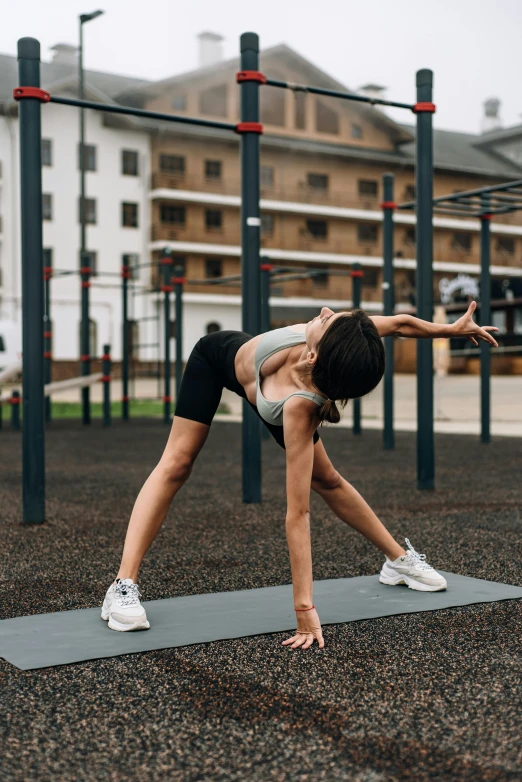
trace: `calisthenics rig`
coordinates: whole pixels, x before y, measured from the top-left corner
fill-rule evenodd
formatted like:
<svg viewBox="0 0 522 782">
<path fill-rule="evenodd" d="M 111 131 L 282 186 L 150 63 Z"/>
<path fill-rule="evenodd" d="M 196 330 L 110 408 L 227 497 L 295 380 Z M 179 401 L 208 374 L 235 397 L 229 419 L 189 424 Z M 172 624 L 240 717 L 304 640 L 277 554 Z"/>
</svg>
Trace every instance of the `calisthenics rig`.
<svg viewBox="0 0 522 782">
<path fill-rule="evenodd" d="M 260 136 L 263 132 L 259 108 L 259 91 L 264 85 L 374 105 L 400 108 L 413 112 L 417 119 L 416 147 L 417 241 L 417 304 L 419 316 L 430 321 L 433 307 L 432 274 L 433 239 L 432 234 L 433 162 L 432 157 L 432 115 L 435 109 L 432 99 L 433 73 L 426 69 L 416 72 L 416 103 L 401 103 L 268 78 L 259 71 L 259 37 L 251 32 L 242 34 L 240 41 L 240 70 L 236 78 L 241 94 L 240 123 L 230 123 L 161 113 L 125 106 L 55 96 L 40 87 L 40 43 L 31 37 L 18 40 L 19 84 L 12 95 L 19 103 L 21 186 L 22 305 L 23 390 L 23 522 L 42 523 L 45 519 L 45 425 L 43 380 L 44 331 L 41 153 L 41 105 L 52 103 L 110 113 L 134 116 L 164 122 L 215 128 L 241 134 L 241 248 L 242 330 L 252 334 L 259 333 L 261 322 L 260 211 Z M 432 345 L 430 341 L 420 341 L 418 348 L 417 368 L 418 386 L 418 488 L 434 488 L 434 476 Z M 244 402 L 242 433 L 243 473 L 243 502 L 261 502 L 261 439 L 258 418 Z M 89 373 L 88 325 L 90 273 L 88 263 L 82 257 L 82 350 L 83 374 Z"/>
</svg>

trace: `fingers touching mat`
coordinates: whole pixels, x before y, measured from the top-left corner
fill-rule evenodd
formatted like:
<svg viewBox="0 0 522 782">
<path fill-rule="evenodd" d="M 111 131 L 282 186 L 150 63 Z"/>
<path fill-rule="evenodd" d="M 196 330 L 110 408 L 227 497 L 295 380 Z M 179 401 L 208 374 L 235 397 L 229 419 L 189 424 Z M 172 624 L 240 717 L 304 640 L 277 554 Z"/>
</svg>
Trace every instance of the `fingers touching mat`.
<svg viewBox="0 0 522 782">
<path fill-rule="evenodd" d="M 144 604 L 152 628 L 147 631 L 124 633 L 111 631 L 100 617 L 100 607 L 21 617 L 0 621 L 0 656 L 22 670 L 28 670 L 120 655 L 291 630 L 295 628 L 291 585 L 232 592 L 197 595 L 153 601 Z M 377 575 L 314 582 L 314 600 L 323 625 L 333 624 L 510 599 L 522 598 L 522 588 L 447 573 L 448 591 L 433 593 L 417 592 L 402 586 L 386 586 L 379 583 Z"/>
</svg>

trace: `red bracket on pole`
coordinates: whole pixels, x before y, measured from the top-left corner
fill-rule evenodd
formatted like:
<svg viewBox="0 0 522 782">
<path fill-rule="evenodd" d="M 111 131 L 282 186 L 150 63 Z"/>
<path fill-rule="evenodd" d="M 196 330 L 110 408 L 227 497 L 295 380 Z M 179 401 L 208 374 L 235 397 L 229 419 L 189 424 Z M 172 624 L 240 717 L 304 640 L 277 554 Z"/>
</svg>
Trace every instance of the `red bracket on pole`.
<svg viewBox="0 0 522 782">
<path fill-rule="evenodd" d="M 21 404 L 21 399 L 22 398 L 13 396 L 8 400 L 11 405 L 17 405 Z"/>
<path fill-rule="evenodd" d="M 416 104 L 412 107 L 413 113 L 436 113 L 436 107 L 434 103 L 428 102 L 420 102 Z"/>
<path fill-rule="evenodd" d="M 53 273 L 53 267 L 47 266 L 46 265 L 43 269 L 44 275 L 44 280 L 46 281 L 50 279 L 52 277 Z"/>
<path fill-rule="evenodd" d="M 125 403 L 130 401 L 130 398 L 127 396 L 122 396 L 121 399 L 122 402 Z"/>
<path fill-rule="evenodd" d="M 43 356 L 45 360 L 46 359 L 52 359 L 52 353 L 48 351 L 49 352 L 44 352 Z"/>
<path fill-rule="evenodd" d="M 491 221 L 493 217 L 493 215 L 489 213 L 484 214 L 480 215 L 480 219 L 483 220 L 487 221 Z"/>
<path fill-rule="evenodd" d="M 125 279 L 130 279 L 131 275 L 131 271 L 129 266 L 122 266 L 121 273 L 121 277 Z"/>
<path fill-rule="evenodd" d="M 163 398 L 163 402 L 168 402 L 169 404 L 172 400 L 173 399 L 169 396 L 164 396 Z"/>
<path fill-rule="evenodd" d="M 100 382 L 107 383 L 111 382 L 111 376 L 109 375 L 105 375 L 100 378 Z"/>
<path fill-rule="evenodd" d="M 350 276 L 353 278 L 360 278 L 364 277 L 364 272 L 361 270 L 353 270 L 350 272 Z"/>
<path fill-rule="evenodd" d="M 236 74 L 236 79 L 237 83 L 248 82 L 256 82 L 266 84 L 267 80 L 265 75 L 258 71 L 241 71 Z"/>
<path fill-rule="evenodd" d="M 89 288 L 91 287 L 91 283 L 88 281 L 82 281 L 81 286 L 83 288 Z"/>
<path fill-rule="evenodd" d="M 81 355 L 80 357 L 80 361 L 83 362 L 87 362 L 91 360 L 91 357 L 88 355 Z"/>
<path fill-rule="evenodd" d="M 91 267 L 81 267 L 80 269 L 80 273 L 86 275 L 91 276 L 93 273 L 93 271 Z"/>
<path fill-rule="evenodd" d="M 108 354 L 104 354 L 101 358 L 100 360 L 102 361 L 107 360 L 105 361 L 109 361 L 111 360 L 111 356 Z"/>
<path fill-rule="evenodd" d="M 261 265 L 260 263 L 260 270 L 263 271 L 268 271 L 268 272 L 272 271 L 274 265 L 266 263 L 262 263 Z"/>
<path fill-rule="evenodd" d="M 261 123 L 253 122 L 239 122 L 235 128 L 235 132 L 240 134 L 250 132 L 261 134 L 263 133 L 263 126 Z"/>
<path fill-rule="evenodd" d="M 160 263 L 163 265 L 172 265 L 173 261 L 171 258 L 167 257 L 164 257 L 160 259 Z"/>
<path fill-rule="evenodd" d="M 45 338 L 52 338 L 52 332 L 50 331 L 44 331 L 43 336 Z"/>
<path fill-rule="evenodd" d="M 387 209 L 394 210 L 397 208 L 397 204 L 395 202 L 389 201 L 390 202 L 386 201 L 380 204 L 381 209 Z"/>
<path fill-rule="evenodd" d="M 36 87 L 25 86 L 21 87 L 14 88 L 13 93 L 13 97 L 16 101 L 27 98 L 36 98 L 43 102 L 49 102 L 51 98 L 50 93 L 46 91 Z"/>
<path fill-rule="evenodd" d="M 180 284 L 182 285 L 186 283 L 186 279 L 183 277 L 173 277 L 171 281 L 172 281 L 173 284 Z"/>
<path fill-rule="evenodd" d="M 162 285 L 160 289 L 162 293 L 163 292 L 172 292 L 173 290 L 173 286 L 171 285 Z"/>
</svg>

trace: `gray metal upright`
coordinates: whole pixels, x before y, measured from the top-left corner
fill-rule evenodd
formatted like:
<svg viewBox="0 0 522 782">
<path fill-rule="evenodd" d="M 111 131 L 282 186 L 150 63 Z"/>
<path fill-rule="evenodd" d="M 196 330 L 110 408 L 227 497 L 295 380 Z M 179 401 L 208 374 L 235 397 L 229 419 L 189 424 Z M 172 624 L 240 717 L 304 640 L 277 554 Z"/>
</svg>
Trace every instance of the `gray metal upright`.
<svg viewBox="0 0 522 782">
<path fill-rule="evenodd" d="M 81 337 L 80 341 L 81 363 L 81 376 L 91 375 L 90 336 L 90 299 L 89 295 L 91 270 L 90 265 L 90 259 L 86 249 L 86 213 L 85 204 L 86 200 L 85 167 L 85 108 L 79 108 L 79 157 L 80 179 L 80 256 L 81 278 Z M 83 39 L 83 25 L 80 17 L 79 30 L 79 99 L 84 101 Z M 91 420 L 90 395 L 90 386 L 86 385 L 81 391 L 82 401 L 82 418 L 83 424 L 90 424 Z"/>
<path fill-rule="evenodd" d="M 261 257 L 261 314 L 260 333 L 267 333 L 270 329 L 270 281 L 272 266 L 267 257 Z M 264 440 L 269 440 L 271 436 L 269 431 L 261 420 L 259 422 L 261 429 L 261 438 Z"/>
<path fill-rule="evenodd" d="M 181 266 L 174 267 L 174 276 L 172 280 L 175 294 L 175 313 L 176 335 L 176 351 L 175 370 L 176 392 L 176 404 L 179 398 L 183 374 L 183 287 L 185 283 L 184 271 Z"/>
<path fill-rule="evenodd" d="M 393 257 L 394 249 L 393 234 L 394 230 L 393 219 L 393 213 L 396 206 L 394 202 L 394 175 L 390 173 L 383 175 L 383 201 L 381 205 L 383 210 L 383 311 L 385 316 L 391 317 L 394 313 L 394 280 Z M 383 413 L 384 420 L 383 437 L 383 448 L 388 449 L 393 449 L 395 444 L 394 433 L 394 336 L 386 336 L 384 340 L 386 362 L 384 378 Z"/>
<path fill-rule="evenodd" d="M 111 426 L 111 401 L 110 397 L 111 389 L 111 370 L 112 364 L 109 344 L 103 344 L 102 368 L 103 398 L 103 426 L 106 427 Z"/>
<path fill-rule="evenodd" d="M 41 107 L 40 72 L 40 43 L 34 38 L 23 38 L 18 41 L 19 90 L 15 96 L 19 101 L 21 217 L 22 303 L 23 397 L 23 523 L 41 523 L 45 521 L 45 462 L 44 417 L 44 348 L 43 329 L 44 307 L 42 227 L 41 132 Z"/>
<path fill-rule="evenodd" d="M 360 308 L 361 304 L 361 298 L 362 280 L 364 273 L 359 263 L 353 263 L 351 274 L 352 280 L 352 294 L 353 308 L 356 309 Z M 361 425 L 361 400 L 356 398 L 353 402 L 353 426 L 352 430 L 354 435 L 360 435 L 362 430 Z"/>
<path fill-rule="evenodd" d="M 173 290 L 173 286 L 171 282 L 171 278 L 172 260 L 167 250 L 161 260 L 162 267 L 163 281 L 161 289 L 164 295 L 164 385 L 163 408 L 163 421 L 167 424 L 171 422 L 171 368 L 170 351 L 171 329 L 170 294 Z"/>
<path fill-rule="evenodd" d="M 480 289 L 480 322 L 481 326 L 490 325 L 491 319 L 491 284 L 490 261 L 490 226 L 491 216 L 488 212 L 489 202 L 485 196 L 482 200 L 484 212 L 481 216 L 480 258 L 481 266 Z M 481 340 L 480 345 L 481 404 L 481 443 L 491 443 L 490 421 L 491 399 L 490 383 L 491 373 L 491 345 Z"/>
<path fill-rule="evenodd" d="M 122 420 L 126 421 L 129 420 L 129 330 L 128 307 L 128 298 L 129 288 L 128 283 L 131 273 L 129 265 L 122 265 L 121 275 L 122 277 L 122 363 L 121 367 L 122 379 L 122 395 L 121 402 Z"/>
<path fill-rule="evenodd" d="M 424 68 L 416 73 L 417 99 L 415 110 L 417 117 L 416 146 L 416 202 L 417 212 L 416 235 L 417 275 L 416 285 L 417 293 L 417 316 L 423 320 L 432 321 L 433 317 L 433 227 L 432 223 L 433 207 L 433 143 L 432 116 L 436 107 L 432 104 L 433 72 Z M 419 489 L 434 489 L 435 471 L 434 444 L 433 346 L 432 340 L 422 339 L 417 341 L 417 484 Z"/>
<path fill-rule="evenodd" d="M 259 205 L 260 183 L 259 179 L 260 157 L 259 134 L 263 131 L 259 121 L 259 86 L 262 78 L 258 71 L 259 63 L 259 38 L 254 32 L 243 33 L 240 40 L 241 60 L 241 71 L 238 75 L 241 95 L 241 120 L 236 129 L 241 135 L 241 232 L 242 254 L 241 263 L 242 285 L 242 330 L 252 335 L 259 333 L 261 300 L 260 241 L 260 214 Z M 259 420 L 245 399 L 243 406 L 242 441 L 243 467 L 242 484 L 244 503 L 261 503 L 261 440 Z"/>
<path fill-rule="evenodd" d="M 52 277 L 52 267 L 44 267 L 44 358 L 44 385 L 51 383 L 52 377 L 52 331 L 51 308 L 51 300 L 50 281 Z M 45 418 L 46 422 L 50 421 L 52 416 L 51 407 L 51 398 L 48 394 L 44 400 Z"/>
</svg>

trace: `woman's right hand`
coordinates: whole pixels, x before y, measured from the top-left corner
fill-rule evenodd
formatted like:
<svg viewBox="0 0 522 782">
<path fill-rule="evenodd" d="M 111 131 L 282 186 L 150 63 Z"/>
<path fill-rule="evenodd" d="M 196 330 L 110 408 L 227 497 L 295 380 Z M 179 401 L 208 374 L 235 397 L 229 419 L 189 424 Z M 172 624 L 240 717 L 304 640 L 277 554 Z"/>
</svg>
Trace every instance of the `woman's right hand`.
<svg viewBox="0 0 522 782">
<path fill-rule="evenodd" d="M 293 649 L 301 648 L 302 649 L 309 649 L 316 639 L 320 649 L 324 648 L 324 641 L 320 621 L 316 610 L 314 608 L 307 611 L 296 611 L 297 621 L 297 630 L 292 637 L 282 642 L 284 646 L 289 646 Z"/>
</svg>

